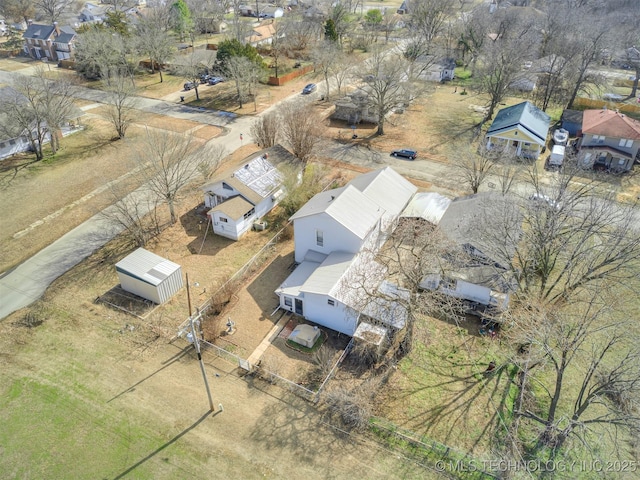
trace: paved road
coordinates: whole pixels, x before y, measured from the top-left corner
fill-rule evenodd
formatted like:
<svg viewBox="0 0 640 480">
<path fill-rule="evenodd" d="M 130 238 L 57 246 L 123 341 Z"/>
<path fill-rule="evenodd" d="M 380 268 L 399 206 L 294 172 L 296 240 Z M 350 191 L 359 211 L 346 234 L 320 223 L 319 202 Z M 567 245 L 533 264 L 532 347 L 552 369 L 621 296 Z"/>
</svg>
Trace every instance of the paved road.
<svg viewBox="0 0 640 480">
<path fill-rule="evenodd" d="M 63 236 L 14 269 L 4 273 L 0 280 L 0 320 L 19 309 L 29 305 L 41 297 L 45 291 L 52 282 L 105 244 L 122 231 L 122 227 L 115 226 L 106 219 L 102 211 Z M 147 193 L 147 189 L 138 189 L 131 196 L 144 197 Z M 115 208 L 109 207 L 103 212 L 108 214 Z M 140 202 L 141 210 L 147 204 Z"/>
<path fill-rule="evenodd" d="M 79 263 L 122 231 L 122 229 L 110 224 L 105 218 L 104 211 L 91 218 L 12 270 L 0 275 L 0 320 L 19 309 L 27 306 L 40 298 L 50 284 L 57 278 Z M 138 97 L 137 108 L 143 111 L 175 118 L 184 119 L 223 128 L 225 134 L 212 139 L 210 143 L 221 145 L 229 152 L 233 152 L 250 141 L 250 127 L 256 117 L 240 117 L 228 112 L 212 112 L 176 103 L 142 97 Z M 74 97 L 98 103 L 108 103 L 108 99 L 103 92 L 83 87 L 75 87 Z M 21 75 L 33 73 L 33 69 L 25 69 L 19 72 L 0 71 L 0 83 L 10 83 Z M 284 101 L 295 101 L 308 102 L 313 101 L 315 95 L 303 97 L 299 94 L 295 94 Z M 144 195 L 144 188 L 130 194 L 138 196 Z"/>
<path fill-rule="evenodd" d="M 51 282 L 77 264 L 118 234 L 120 230 L 106 223 L 102 214 L 98 214 L 64 236 L 10 272 L 5 272 L 0 279 L 0 319 L 38 299 L 44 292 Z M 452 177 L 450 166 L 424 157 L 411 161 L 390 157 L 388 153 L 370 149 L 355 143 L 342 143 L 324 139 L 319 149 L 326 157 L 369 168 L 378 168 L 389 164 L 400 173 L 407 176 L 432 183 L 442 193 L 453 195 L 460 190 L 460 182 Z M 210 141 L 223 146 L 231 153 L 241 146 L 240 133 L 248 143 L 250 127 L 256 117 L 238 117 L 230 113 L 205 111 L 177 103 L 139 97 L 139 109 L 148 112 L 222 127 L 226 133 Z M 76 97 L 102 103 L 108 102 L 103 92 L 86 88 L 77 87 Z M 316 93 L 304 96 L 297 93 L 287 98 L 283 102 L 313 102 L 325 90 L 322 81 Z M 0 82 L 10 83 L 20 73 L 0 71 Z M 525 196 L 530 192 L 518 192 Z M 273 106 L 262 114 L 272 111 Z M 549 183 L 550 177 L 542 182 Z M 138 191 L 132 194 L 141 195 Z M 552 175 L 545 172 L 544 176 Z"/>
</svg>

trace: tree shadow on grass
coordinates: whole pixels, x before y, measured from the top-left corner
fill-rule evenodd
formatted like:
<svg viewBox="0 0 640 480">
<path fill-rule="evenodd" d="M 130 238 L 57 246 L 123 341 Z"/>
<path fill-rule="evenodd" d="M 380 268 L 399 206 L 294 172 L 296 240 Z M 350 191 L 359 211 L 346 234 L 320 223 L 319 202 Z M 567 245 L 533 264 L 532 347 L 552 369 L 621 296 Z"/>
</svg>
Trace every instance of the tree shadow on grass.
<svg viewBox="0 0 640 480">
<path fill-rule="evenodd" d="M 459 437 L 460 431 L 468 431 L 467 438 L 473 439 L 472 448 L 476 448 L 487 435 L 492 434 L 491 429 L 501 425 L 507 403 L 511 381 L 505 364 L 492 372 L 479 372 L 468 375 L 456 375 L 455 371 L 460 369 L 465 370 L 479 366 L 473 362 L 463 363 L 445 360 L 440 365 L 429 365 L 430 373 L 441 380 L 434 383 L 419 385 L 405 392 L 401 397 L 408 401 L 410 397 L 425 394 L 442 400 L 435 405 L 427 408 L 410 418 L 410 422 L 417 431 L 428 433 L 433 432 L 446 418 L 444 436 L 441 440 L 446 443 Z M 477 433 L 468 432 L 470 426 L 481 431 Z M 487 413 L 480 420 L 479 416 L 480 412 Z M 499 401 L 494 399 L 499 395 Z"/>
<path fill-rule="evenodd" d="M 191 425 L 168 441 L 149 454 L 114 477 L 113 480 L 118 480 L 125 477 L 137 468 L 153 458 L 159 453 L 176 442 L 185 435 L 194 429 L 208 417 L 212 415 L 214 416 L 221 412 L 214 413 L 207 411 Z"/>
<path fill-rule="evenodd" d="M 17 177 L 21 171 L 26 169 L 39 162 L 36 158 L 30 155 L 23 154 L 19 154 L 0 161 L 0 190 L 6 190 Z"/>
</svg>

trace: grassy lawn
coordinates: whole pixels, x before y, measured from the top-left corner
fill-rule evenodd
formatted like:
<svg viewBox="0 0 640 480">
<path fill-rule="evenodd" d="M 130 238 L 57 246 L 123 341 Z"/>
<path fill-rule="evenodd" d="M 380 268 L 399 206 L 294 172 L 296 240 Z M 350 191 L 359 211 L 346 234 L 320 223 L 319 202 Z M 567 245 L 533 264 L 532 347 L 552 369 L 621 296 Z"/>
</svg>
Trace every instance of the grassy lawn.
<svg viewBox="0 0 640 480">
<path fill-rule="evenodd" d="M 495 339 L 479 336 L 477 321 L 469 320 L 458 326 L 432 318 L 422 318 L 417 328 L 421 333 L 416 339 L 411 353 L 400 362 L 397 373 L 391 379 L 389 388 L 382 394 L 385 399 L 381 412 L 376 413 L 403 428 L 450 446 L 479 455 L 487 455 L 496 439 L 496 432 L 504 428 L 503 421 L 508 422 L 513 394 L 509 378 L 512 373 L 503 366 L 506 359 L 504 346 L 500 338 Z M 484 373 L 492 360 L 498 367 L 490 374 Z"/>
</svg>

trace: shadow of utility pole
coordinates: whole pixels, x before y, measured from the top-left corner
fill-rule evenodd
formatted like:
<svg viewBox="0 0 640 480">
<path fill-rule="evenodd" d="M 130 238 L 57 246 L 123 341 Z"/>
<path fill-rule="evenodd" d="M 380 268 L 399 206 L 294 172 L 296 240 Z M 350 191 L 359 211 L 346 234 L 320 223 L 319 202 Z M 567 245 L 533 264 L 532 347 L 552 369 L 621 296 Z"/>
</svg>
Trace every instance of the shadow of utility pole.
<svg viewBox="0 0 640 480">
<path fill-rule="evenodd" d="M 195 428 L 209 416 L 214 416 L 221 412 L 212 413 L 208 411 L 198 419 L 198 420 L 167 442 L 119 474 L 112 479 L 117 480 L 123 478 L 137 468 L 174 443 L 186 434 Z"/>
</svg>

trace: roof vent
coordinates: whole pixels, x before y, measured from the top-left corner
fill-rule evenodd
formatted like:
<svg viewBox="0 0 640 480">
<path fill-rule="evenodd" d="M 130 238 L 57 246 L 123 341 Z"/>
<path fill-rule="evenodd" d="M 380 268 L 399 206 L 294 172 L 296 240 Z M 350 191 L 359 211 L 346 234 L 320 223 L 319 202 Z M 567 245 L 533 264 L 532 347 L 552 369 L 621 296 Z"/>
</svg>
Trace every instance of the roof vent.
<svg viewBox="0 0 640 480">
<path fill-rule="evenodd" d="M 249 167 L 249 164 L 247 164 L 243 167 L 246 169 L 250 168 Z"/>
<path fill-rule="evenodd" d="M 268 159 L 269 154 L 267 153 L 264 154 L 264 159 Z"/>
<path fill-rule="evenodd" d="M 331 194 L 330 201 L 332 201 L 336 198 L 334 197 L 336 196 L 332 195 Z"/>
</svg>

